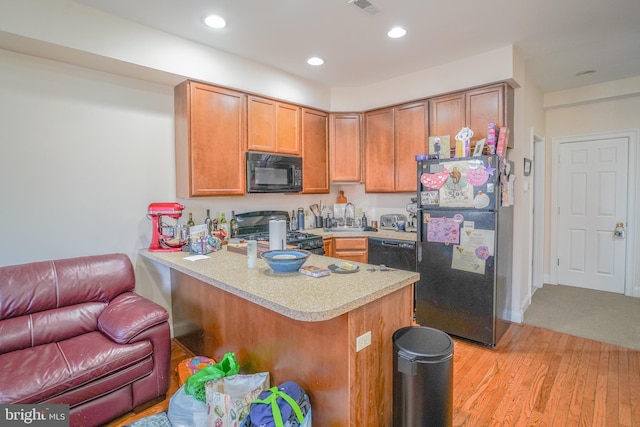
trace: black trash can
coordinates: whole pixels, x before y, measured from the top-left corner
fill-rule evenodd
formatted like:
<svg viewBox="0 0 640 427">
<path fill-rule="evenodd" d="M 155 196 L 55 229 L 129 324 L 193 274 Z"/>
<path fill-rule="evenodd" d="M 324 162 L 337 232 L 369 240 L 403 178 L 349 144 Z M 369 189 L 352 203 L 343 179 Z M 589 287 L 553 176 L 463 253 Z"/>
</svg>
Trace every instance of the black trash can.
<svg viewBox="0 0 640 427">
<path fill-rule="evenodd" d="M 452 425 L 453 376 L 453 365 L 454 343 L 450 336 L 443 332 L 433 328 L 418 326 L 403 327 L 395 332 L 392 338 L 394 347 L 393 406 L 393 417 L 394 427 L 443 427 Z"/>
</svg>

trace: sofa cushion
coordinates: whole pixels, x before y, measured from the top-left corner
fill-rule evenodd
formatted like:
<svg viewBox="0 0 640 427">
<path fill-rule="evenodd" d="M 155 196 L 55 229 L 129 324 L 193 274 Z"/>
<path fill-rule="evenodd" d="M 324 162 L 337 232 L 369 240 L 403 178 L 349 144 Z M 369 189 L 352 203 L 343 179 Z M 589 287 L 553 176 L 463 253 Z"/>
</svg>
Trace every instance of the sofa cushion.
<svg viewBox="0 0 640 427">
<path fill-rule="evenodd" d="M 0 354 L 16 350 L 64 340 L 79 335 L 97 330 L 97 319 L 107 304 L 99 302 L 90 302 L 36 313 L 3 320 L 0 320 Z"/>
<path fill-rule="evenodd" d="M 113 254 L 37 262 L 0 268 L 0 320 L 17 317 L 52 309 L 88 302 L 98 302 L 107 303 L 121 293 L 135 290 L 135 278 L 132 264 L 125 254 Z"/>
<path fill-rule="evenodd" d="M 143 331 L 168 320 L 168 313 L 164 308 L 153 302 L 132 292 L 128 292 L 120 295 L 113 300 L 103 311 L 98 318 L 98 326 L 100 330 L 112 340 L 118 343 L 123 344 L 128 342 Z"/>
<path fill-rule="evenodd" d="M 0 404 L 37 403 L 54 397 L 121 370 L 125 370 L 151 357 L 153 348 L 149 340 L 123 345 L 115 343 L 99 332 L 95 331 L 62 341 L 23 349 L 0 355 Z M 142 375 L 140 371 L 133 371 L 130 378 L 124 378 L 130 383 Z M 153 365 L 148 363 L 147 373 L 151 372 Z M 116 387 L 122 387 L 126 382 L 119 381 Z"/>
</svg>

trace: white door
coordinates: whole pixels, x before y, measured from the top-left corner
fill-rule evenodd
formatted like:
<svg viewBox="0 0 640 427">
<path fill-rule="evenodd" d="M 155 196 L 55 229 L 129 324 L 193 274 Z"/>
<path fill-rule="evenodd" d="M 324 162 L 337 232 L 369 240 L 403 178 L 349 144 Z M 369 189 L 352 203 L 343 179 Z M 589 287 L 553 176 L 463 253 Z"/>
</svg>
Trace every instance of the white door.
<svg viewBox="0 0 640 427">
<path fill-rule="evenodd" d="M 625 242 L 623 238 L 614 237 L 614 231 L 619 221 L 626 225 L 627 206 L 628 138 L 608 138 L 604 139 L 562 143 L 559 148 L 558 219 L 558 283 L 573 286 L 623 294 L 625 290 Z"/>
</svg>

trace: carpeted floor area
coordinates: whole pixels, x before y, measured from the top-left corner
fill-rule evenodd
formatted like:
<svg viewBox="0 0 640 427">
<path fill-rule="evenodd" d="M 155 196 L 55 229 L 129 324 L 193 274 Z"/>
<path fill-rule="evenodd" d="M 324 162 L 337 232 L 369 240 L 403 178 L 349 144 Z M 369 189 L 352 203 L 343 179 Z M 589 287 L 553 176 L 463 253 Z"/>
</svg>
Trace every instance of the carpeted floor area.
<svg viewBox="0 0 640 427">
<path fill-rule="evenodd" d="M 640 298 L 627 297 L 622 295 L 561 285 L 545 285 L 534 293 L 531 304 L 524 314 L 524 323 L 527 324 L 620 346 L 640 350 Z"/>
<path fill-rule="evenodd" d="M 130 424 L 125 427 L 173 427 L 168 417 L 166 412 L 160 412 L 162 413 L 152 415 L 148 417 L 141 419 Z"/>
</svg>

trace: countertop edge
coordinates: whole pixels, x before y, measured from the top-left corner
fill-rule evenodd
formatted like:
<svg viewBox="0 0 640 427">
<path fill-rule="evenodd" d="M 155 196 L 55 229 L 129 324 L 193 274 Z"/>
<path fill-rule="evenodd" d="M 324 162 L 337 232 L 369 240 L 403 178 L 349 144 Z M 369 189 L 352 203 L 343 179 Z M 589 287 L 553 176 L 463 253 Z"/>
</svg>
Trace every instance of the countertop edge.
<svg viewBox="0 0 640 427">
<path fill-rule="evenodd" d="M 161 258 L 145 250 L 140 250 L 140 255 L 149 260 L 158 263 L 239 297 L 297 321 L 314 322 L 319 322 L 333 319 L 412 284 L 419 280 L 419 273 L 414 273 L 413 275 L 384 288 L 356 299 L 348 303 L 334 308 L 330 310 L 318 311 L 299 311 L 266 299 L 215 279 L 184 267 L 180 265 Z"/>
</svg>

